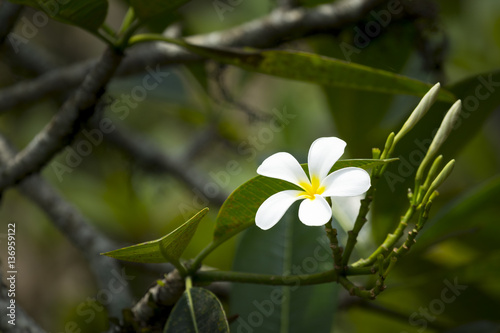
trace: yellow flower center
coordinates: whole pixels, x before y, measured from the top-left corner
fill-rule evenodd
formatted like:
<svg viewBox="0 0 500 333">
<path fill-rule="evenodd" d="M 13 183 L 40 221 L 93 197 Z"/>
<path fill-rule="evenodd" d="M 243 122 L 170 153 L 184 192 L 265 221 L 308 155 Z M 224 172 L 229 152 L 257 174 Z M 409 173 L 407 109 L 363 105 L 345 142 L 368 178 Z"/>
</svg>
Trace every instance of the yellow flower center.
<svg viewBox="0 0 500 333">
<path fill-rule="evenodd" d="M 301 192 L 300 195 L 305 197 L 311 200 L 314 200 L 316 194 L 320 195 L 325 191 L 325 187 L 321 186 L 319 178 L 315 176 L 311 176 L 311 182 L 302 182 L 298 184 L 304 189 L 304 192 Z"/>
</svg>

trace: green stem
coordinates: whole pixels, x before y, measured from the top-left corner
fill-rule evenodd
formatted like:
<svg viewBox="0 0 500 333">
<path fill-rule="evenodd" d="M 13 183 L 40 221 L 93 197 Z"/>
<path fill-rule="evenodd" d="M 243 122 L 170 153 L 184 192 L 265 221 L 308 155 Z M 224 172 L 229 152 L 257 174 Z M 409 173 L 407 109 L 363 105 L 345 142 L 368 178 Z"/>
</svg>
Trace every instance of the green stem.
<svg viewBox="0 0 500 333">
<path fill-rule="evenodd" d="M 374 274 L 378 271 L 378 267 L 357 267 L 347 266 L 343 273 L 347 276 L 365 275 L 369 275 Z"/>
<path fill-rule="evenodd" d="M 426 179 L 424 183 L 420 188 L 419 193 L 413 193 L 418 196 L 417 197 L 414 204 L 418 205 L 421 203 L 425 194 L 429 188 L 432 182 L 434 181 L 440 170 L 439 169 L 443 159 L 442 155 L 439 155 L 434 161 L 427 175 Z"/>
<path fill-rule="evenodd" d="M 349 279 L 344 276 L 339 276 L 338 281 L 349 293 L 352 296 L 356 296 L 367 299 L 373 299 L 376 297 L 375 296 L 371 290 L 365 290 L 358 286 L 354 285 Z"/>
<path fill-rule="evenodd" d="M 416 242 L 416 238 L 419 232 L 424 226 L 429 216 L 429 212 L 432 206 L 432 202 L 437 195 L 436 191 L 431 197 L 423 210 L 421 211 L 418 222 L 413 230 L 409 232 L 407 238 L 403 244 L 394 252 L 394 257 L 399 258 L 406 254 Z M 387 257 L 386 261 L 389 259 Z"/>
<path fill-rule="evenodd" d="M 331 228 L 331 222 L 330 222 L 325 225 L 325 230 L 330 242 L 330 247 L 332 250 L 332 254 L 334 262 L 334 268 L 337 273 L 341 271 L 343 271 L 342 260 L 342 248 L 339 246 L 338 241 L 337 234 L 337 230 Z"/>
<path fill-rule="evenodd" d="M 242 283 L 248 283 L 265 285 L 284 286 L 301 286 L 327 283 L 336 281 L 344 287 L 352 295 L 368 299 L 372 299 L 377 295 L 371 290 L 365 290 L 355 285 L 345 276 L 338 276 L 333 269 L 325 272 L 307 275 L 290 275 L 286 276 L 274 275 L 268 275 L 249 273 L 234 272 L 214 271 L 199 271 L 193 276 L 196 283 L 209 283 L 219 281 Z"/>
<path fill-rule="evenodd" d="M 411 205 L 401 220 L 394 232 L 388 235 L 384 241 L 369 257 L 365 259 L 361 259 L 356 262 L 352 264 L 352 268 L 361 267 L 372 265 L 376 261 L 379 254 L 385 255 L 393 248 L 395 244 L 401 237 L 410 220 L 411 220 L 417 208 L 413 205 Z"/>
<path fill-rule="evenodd" d="M 188 272 L 185 266 L 178 260 L 174 260 L 170 259 L 170 263 L 176 267 L 179 272 L 180 275 L 183 276 L 183 277 L 188 275 Z"/>
<path fill-rule="evenodd" d="M 342 266 L 345 267 L 348 265 L 351 254 L 357 242 L 357 238 L 360 231 L 367 221 L 366 217 L 369 211 L 370 205 L 373 200 L 373 196 L 376 188 L 376 184 L 386 169 L 387 163 L 381 167 L 377 167 L 372 170 L 371 181 L 371 186 L 366 193 L 364 198 L 361 202 L 361 206 L 357 217 L 355 221 L 353 229 L 348 232 L 348 238 L 342 260 Z M 397 142 L 394 140 L 395 136 L 394 132 L 391 132 L 386 140 L 382 153 L 379 155 L 379 151 L 373 151 L 373 157 L 377 156 L 381 159 L 390 158 Z"/>
<path fill-rule="evenodd" d="M 291 286 L 320 284 L 324 283 L 336 281 L 336 275 L 334 270 L 330 270 L 323 272 L 314 274 L 294 275 L 285 275 L 287 276 L 236 272 L 220 271 L 215 270 L 211 271 L 199 271 L 194 274 L 194 280 L 197 282 L 212 282 L 221 281 L 258 284 L 267 285 Z"/>
<path fill-rule="evenodd" d="M 213 270 L 205 271 L 198 271 L 193 274 L 193 279 L 198 283 L 208 283 L 220 281 L 257 284 L 266 285 L 292 286 L 303 285 L 312 285 L 332 282 L 337 281 L 342 285 L 349 284 L 345 281 L 347 276 L 335 274 L 337 273 L 333 269 L 321 273 L 297 275 L 275 275 L 261 274 L 238 272 Z M 376 273 L 376 270 L 369 267 L 352 268 L 348 267 L 345 274 L 353 276 L 358 275 L 370 275 Z"/>
<path fill-rule="evenodd" d="M 101 27 L 105 33 L 109 35 L 111 37 L 115 37 L 116 35 L 115 31 L 108 25 L 104 23 L 101 26 Z"/>
<path fill-rule="evenodd" d="M 223 244 L 226 240 L 230 238 L 231 237 L 224 237 L 217 240 L 218 241 L 213 241 L 200 252 L 194 259 L 191 265 L 190 272 L 194 272 L 200 268 L 203 260 L 219 246 Z"/>
<path fill-rule="evenodd" d="M 394 252 L 394 257 L 398 258 L 406 254 L 410 249 L 416 241 L 415 239 L 418 234 L 418 230 L 416 229 L 412 229 L 408 234 L 407 238 L 403 244 Z"/>
<path fill-rule="evenodd" d="M 181 263 L 179 259 L 174 258 L 170 257 L 163 247 L 161 246 L 159 246 L 160 251 L 163 256 L 166 260 L 166 261 L 171 263 L 172 265 L 176 267 L 176 268 L 179 272 L 181 276 L 186 277 L 188 274 L 188 272 L 185 266 Z"/>
<path fill-rule="evenodd" d="M 394 132 L 391 132 L 386 140 L 382 154 L 380 155 L 380 159 L 386 159 L 391 157 L 396 146 L 397 142 L 395 139 L 395 135 Z M 375 177 L 380 178 L 385 171 L 388 166 L 388 164 L 375 168 L 373 171 L 373 175 L 375 175 Z"/>
<path fill-rule="evenodd" d="M 115 41 L 109 36 L 97 31 L 90 31 L 91 33 L 106 44 L 110 46 L 111 48 L 116 49 Z"/>
<path fill-rule="evenodd" d="M 351 255 L 354 248 L 357 242 L 357 237 L 360 231 L 364 225 L 367 221 L 366 215 L 368 214 L 370 205 L 373 199 L 373 195 L 375 191 L 375 184 L 378 178 L 372 177 L 372 185 L 366 193 L 365 198 L 361 200 L 361 204 L 360 209 L 352 230 L 348 231 L 348 238 L 342 259 L 341 266 L 343 267 L 347 266 Z"/>
<path fill-rule="evenodd" d="M 196 272 L 201 266 L 202 265 L 202 261 L 216 249 L 221 245 L 225 243 L 225 242 L 236 235 L 233 234 L 230 234 L 223 236 L 214 240 L 203 249 L 194 259 L 192 263 L 189 271 L 192 273 Z"/>
<path fill-rule="evenodd" d="M 141 43 L 155 41 L 161 41 L 177 45 L 184 47 L 186 47 L 186 43 L 176 39 L 169 38 L 159 34 L 153 34 L 149 33 L 151 34 L 141 34 L 133 36 L 129 39 L 128 45 L 130 46 Z"/>
<path fill-rule="evenodd" d="M 119 35 L 123 35 L 126 34 L 127 29 L 129 29 L 132 24 L 135 20 L 136 18 L 134 10 L 132 7 L 129 7 L 129 8 L 125 16 L 121 26 L 119 30 Z"/>
<path fill-rule="evenodd" d="M 123 50 L 126 48 L 131 46 L 135 44 L 130 41 L 137 36 L 133 36 L 133 35 L 137 29 L 141 26 L 141 22 L 137 21 L 134 21 L 123 33 L 122 37 L 120 39 L 117 43 L 118 47 Z"/>
<path fill-rule="evenodd" d="M 390 258 L 388 266 L 385 271 L 382 275 L 383 279 L 385 280 L 390 272 L 394 267 L 398 259 L 397 257 L 393 257 L 391 258 Z"/>
</svg>

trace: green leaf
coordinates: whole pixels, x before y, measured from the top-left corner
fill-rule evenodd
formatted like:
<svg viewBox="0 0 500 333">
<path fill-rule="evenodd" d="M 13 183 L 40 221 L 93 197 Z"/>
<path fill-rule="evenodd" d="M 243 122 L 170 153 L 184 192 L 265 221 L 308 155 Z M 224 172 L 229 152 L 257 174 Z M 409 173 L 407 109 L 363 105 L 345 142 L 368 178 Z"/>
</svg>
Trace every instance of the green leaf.
<svg viewBox="0 0 500 333">
<path fill-rule="evenodd" d="M 179 259 L 192 238 L 201 220 L 208 212 L 208 208 L 204 208 L 185 223 L 167 235 L 157 240 L 142 243 L 127 247 L 104 253 L 104 255 L 117 259 L 128 261 L 144 263 L 156 263 L 169 262 L 176 263 Z"/>
<path fill-rule="evenodd" d="M 36 8 L 42 10 L 52 18 L 61 22 L 80 27 L 90 31 L 96 31 L 102 25 L 106 18 L 108 9 L 108 0 L 77 0 L 65 1 L 43 0 L 11 0 L 11 2 Z"/>
<path fill-rule="evenodd" d="M 255 215 L 258 209 L 263 202 L 272 195 L 278 192 L 291 189 L 296 189 L 295 185 L 282 180 L 261 176 L 257 176 L 248 181 L 235 190 L 226 200 L 220 210 L 216 220 L 216 225 L 214 233 L 214 240 L 215 242 L 230 238 L 255 223 Z M 394 161 L 397 159 L 383 160 L 361 159 L 354 159 L 352 160 L 343 160 L 336 162 L 330 172 L 347 167 L 357 167 L 367 169 Z M 306 169 L 308 165 L 302 164 L 303 168 Z"/>
<path fill-rule="evenodd" d="M 324 94 L 328 102 L 330 112 L 341 137 L 349 142 L 349 152 L 355 156 L 365 151 L 367 146 L 371 146 L 375 142 L 385 139 L 387 132 L 380 123 L 386 120 L 385 116 L 393 104 L 402 100 L 414 100 L 412 96 L 399 96 L 352 89 L 345 87 L 335 87 L 323 86 Z M 416 26 L 410 22 L 390 22 L 393 29 L 389 29 L 379 36 L 370 40 L 368 44 L 357 53 L 343 54 L 343 46 L 348 45 L 353 47 L 356 34 L 352 29 L 347 29 L 337 38 L 326 36 L 315 43 L 318 53 L 335 58 L 350 60 L 358 64 L 386 70 L 396 73 L 401 73 L 415 48 L 415 36 Z M 400 113 L 408 110 L 404 109 Z"/>
<path fill-rule="evenodd" d="M 375 92 L 393 94 L 402 94 L 422 96 L 430 89 L 432 85 L 404 76 L 375 68 L 309 53 L 283 50 L 274 51 L 245 51 L 227 48 L 218 49 L 193 45 L 179 41 L 169 40 L 191 51 L 218 61 L 237 66 L 246 70 L 279 77 L 325 85 Z M 450 102 L 457 100 L 453 94 L 443 89 L 439 93 L 438 99 Z"/>
<path fill-rule="evenodd" d="M 174 10 L 180 7 L 191 0 L 168 0 L 170 1 L 162 0 L 128 0 L 128 2 L 134 9 L 136 14 L 140 19 L 144 20 L 161 15 Z"/>
<path fill-rule="evenodd" d="M 298 333 L 306 332 L 325 333 L 330 332 L 334 320 L 339 287 L 334 283 L 305 286 L 301 286 L 298 279 L 296 284 L 289 286 L 271 286 L 234 284 L 230 296 L 230 305 L 231 313 L 237 314 L 238 318 L 231 328 L 235 332 L 246 332 L 273 333 L 277 332 Z M 333 268 L 329 243 L 323 228 L 308 227 L 299 222 L 297 216 L 298 204 L 294 204 L 279 223 L 269 230 L 264 231 L 254 227 L 247 229 L 241 238 L 234 260 L 234 271 L 264 274 L 289 275 L 312 274 L 326 271 Z"/>
<path fill-rule="evenodd" d="M 163 332 L 166 333 L 174 333 L 181 332 L 185 333 L 220 332 L 225 332 L 229 333 L 229 327 L 223 307 L 217 297 L 209 291 L 205 289 L 197 287 L 193 287 L 185 291 L 183 295 L 179 300 L 173 309 L 165 326 Z M 196 323 L 192 322 L 195 317 Z"/>
</svg>

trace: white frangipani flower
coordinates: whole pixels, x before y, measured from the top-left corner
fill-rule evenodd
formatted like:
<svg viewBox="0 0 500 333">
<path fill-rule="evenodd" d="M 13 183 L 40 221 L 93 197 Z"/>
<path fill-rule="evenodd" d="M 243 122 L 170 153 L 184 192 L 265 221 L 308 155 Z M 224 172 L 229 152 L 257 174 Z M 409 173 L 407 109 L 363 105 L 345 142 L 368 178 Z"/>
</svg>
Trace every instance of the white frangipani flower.
<svg viewBox="0 0 500 333">
<path fill-rule="evenodd" d="M 271 228 L 280 220 L 291 205 L 298 200 L 303 200 L 300 205 L 298 214 L 301 222 L 309 226 L 320 226 L 325 224 L 332 218 L 332 209 L 324 197 L 347 197 L 361 195 L 370 188 L 370 176 L 365 170 L 355 167 L 342 168 L 328 175 L 330 170 L 344 152 L 346 144 L 343 140 L 335 137 L 324 137 L 316 140 L 311 145 L 308 156 L 309 178 L 299 163 L 291 154 L 284 152 L 277 153 L 265 159 L 258 168 L 257 173 L 263 176 L 284 180 L 299 186 L 303 190 L 286 190 L 275 194 L 268 198 L 258 209 L 255 219 L 257 226 L 264 230 Z"/>
</svg>

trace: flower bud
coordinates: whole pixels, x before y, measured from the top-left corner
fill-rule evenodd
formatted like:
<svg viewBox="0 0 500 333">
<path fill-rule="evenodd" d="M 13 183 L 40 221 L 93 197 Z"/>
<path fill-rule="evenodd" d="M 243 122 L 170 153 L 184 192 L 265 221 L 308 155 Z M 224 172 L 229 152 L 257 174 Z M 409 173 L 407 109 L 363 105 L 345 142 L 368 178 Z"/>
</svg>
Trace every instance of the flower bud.
<svg viewBox="0 0 500 333">
<path fill-rule="evenodd" d="M 455 123 L 460 115 L 461 107 L 461 101 L 457 100 L 452 106 L 446 114 L 428 150 L 424 159 L 419 167 L 417 171 L 416 178 L 417 183 L 420 182 L 423 177 L 423 173 L 430 162 L 436 154 L 449 135 L 453 128 Z"/>
<path fill-rule="evenodd" d="M 396 143 L 415 126 L 415 125 L 425 114 L 430 108 L 433 104 L 437 98 L 441 86 L 439 82 L 438 82 L 426 93 L 417 106 L 411 114 L 398 133 L 394 139 L 395 144 Z"/>
<path fill-rule="evenodd" d="M 445 141 L 449 135 L 453 128 L 455 123 L 458 119 L 461 109 L 461 100 L 457 100 L 452 106 L 447 113 L 444 118 L 439 129 L 430 146 L 427 154 L 433 156 L 437 153 L 438 150 Z"/>
<path fill-rule="evenodd" d="M 425 205 L 434 191 L 442 184 L 451 173 L 453 169 L 455 162 L 454 158 L 452 160 L 448 162 L 439 174 L 431 184 L 422 202 Z"/>
</svg>

